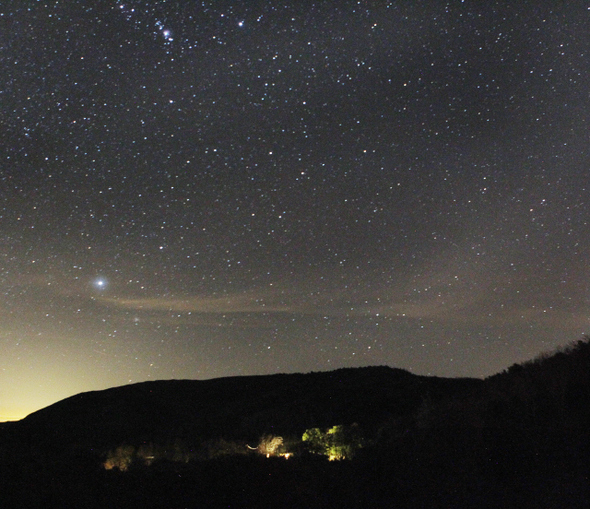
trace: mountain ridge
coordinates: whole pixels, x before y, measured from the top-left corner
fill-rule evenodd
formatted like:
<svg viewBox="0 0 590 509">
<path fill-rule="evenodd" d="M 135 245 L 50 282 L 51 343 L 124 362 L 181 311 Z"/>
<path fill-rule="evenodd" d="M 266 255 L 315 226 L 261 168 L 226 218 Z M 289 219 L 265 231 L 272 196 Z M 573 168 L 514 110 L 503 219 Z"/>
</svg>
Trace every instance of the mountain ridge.
<svg viewBox="0 0 590 509">
<path fill-rule="evenodd" d="M 358 422 L 370 429 L 375 429 L 383 419 L 400 416 L 416 409 L 425 397 L 443 399 L 480 386 L 483 382 L 479 379 L 426 377 L 395 368 L 378 367 L 346 368 L 322 372 L 225 377 L 206 380 L 163 380 L 143 382 L 74 395 L 35 412 L 19 422 L 23 429 L 35 430 L 47 441 L 49 436 L 60 442 L 96 441 L 103 445 L 128 440 L 133 434 L 145 440 L 199 437 L 203 439 L 220 438 L 253 440 L 265 433 L 300 434 L 308 427 Z"/>
<path fill-rule="evenodd" d="M 228 377 L 208 380 L 165 380 L 144 382 L 71 396 L 19 420 L 0 427 L 0 485 L 3 507 L 75 508 L 132 507 L 160 508 L 209 507 L 408 507 L 482 507 L 587 508 L 589 503 L 590 337 L 511 368 L 485 379 L 427 377 L 384 366 L 348 368 L 325 372 Z M 327 461 L 330 456 L 343 461 Z"/>
</svg>

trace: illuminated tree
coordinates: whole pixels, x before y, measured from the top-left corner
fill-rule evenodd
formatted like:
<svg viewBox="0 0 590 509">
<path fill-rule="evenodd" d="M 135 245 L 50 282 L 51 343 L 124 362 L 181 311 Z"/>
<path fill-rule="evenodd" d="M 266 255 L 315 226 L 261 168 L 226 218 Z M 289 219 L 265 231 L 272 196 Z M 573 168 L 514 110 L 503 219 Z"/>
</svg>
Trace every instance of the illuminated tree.
<svg viewBox="0 0 590 509">
<path fill-rule="evenodd" d="M 275 436 L 270 434 L 268 435 L 264 435 L 260 440 L 259 445 L 255 448 L 249 447 L 255 450 L 262 454 L 266 455 L 267 457 L 281 454 L 281 449 L 283 445 L 283 438 L 279 436 Z"/>
<path fill-rule="evenodd" d="M 353 424 L 352 426 L 336 425 L 324 432 L 317 428 L 312 428 L 305 431 L 302 438 L 308 445 L 309 450 L 314 453 L 328 456 L 330 460 L 335 460 L 348 459 L 352 458 L 357 450 L 362 447 L 363 443 L 362 437 L 357 425 Z"/>
<path fill-rule="evenodd" d="M 107 458 L 103 465 L 106 470 L 117 469 L 121 471 L 127 471 L 135 458 L 135 448 L 131 445 L 123 445 L 114 450 L 109 451 Z"/>
</svg>

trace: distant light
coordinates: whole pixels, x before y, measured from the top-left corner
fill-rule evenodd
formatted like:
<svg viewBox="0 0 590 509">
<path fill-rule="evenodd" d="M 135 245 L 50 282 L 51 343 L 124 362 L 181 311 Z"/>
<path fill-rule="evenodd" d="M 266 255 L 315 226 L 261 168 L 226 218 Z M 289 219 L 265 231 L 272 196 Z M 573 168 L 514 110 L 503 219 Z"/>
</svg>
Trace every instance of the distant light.
<svg viewBox="0 0 590 509">
<path fill-rule="evenodd" d="M 102 278 L 97 278 L 93 283 L 94 286 L 98 289 L 102 289 L 106 288 L 107 284 L 107 282 L 106 280 Z"/>
</svg>

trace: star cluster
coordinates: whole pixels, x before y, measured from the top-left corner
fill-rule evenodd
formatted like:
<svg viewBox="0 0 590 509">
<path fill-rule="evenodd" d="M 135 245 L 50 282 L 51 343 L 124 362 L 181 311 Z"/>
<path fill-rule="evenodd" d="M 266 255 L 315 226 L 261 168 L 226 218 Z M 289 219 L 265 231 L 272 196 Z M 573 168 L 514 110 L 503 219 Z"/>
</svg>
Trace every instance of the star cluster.
<svg viewBox="0 0 590 509">
<path fill-rule="evenodd" d="M 39 1 L 0 7 L 1 122 L 0 173 L 0 419 L 15 418 L 77 392 L 155 378 L 199 378 L 386 364 L 419 373 L 446 376 L 485 376 L 584 334 L 589 325 L 588 145 L 590 10 L 582 4 L 479 2 L 324 2 L 142 1 L 115 2 Z"/>
</svg>

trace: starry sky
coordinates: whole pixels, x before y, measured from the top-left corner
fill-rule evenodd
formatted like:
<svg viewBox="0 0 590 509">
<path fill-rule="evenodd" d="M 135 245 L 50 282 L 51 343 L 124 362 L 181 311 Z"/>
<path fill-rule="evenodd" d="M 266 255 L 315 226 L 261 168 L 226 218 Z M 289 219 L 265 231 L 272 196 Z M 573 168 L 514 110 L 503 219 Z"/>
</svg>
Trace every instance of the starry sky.
<svg viewBox="0 0 590 509">
<path fill-rule="evenodd" d="M 2 2 L 0 18 L 0 420 L 16 419 L 75 393 L 148 380 L 318 371 L 352 366 L 389 365 L 425 375 L 483 377 L 590 333 L 589 209 L 590 11 L 586 2 L 368 1 L 172 1 L 24 1 Z"/>
</svg>

